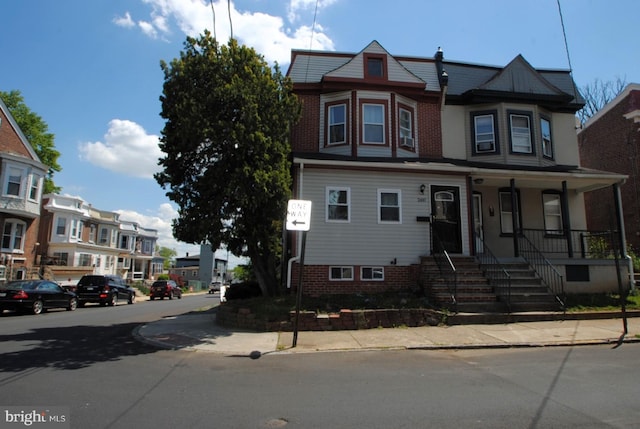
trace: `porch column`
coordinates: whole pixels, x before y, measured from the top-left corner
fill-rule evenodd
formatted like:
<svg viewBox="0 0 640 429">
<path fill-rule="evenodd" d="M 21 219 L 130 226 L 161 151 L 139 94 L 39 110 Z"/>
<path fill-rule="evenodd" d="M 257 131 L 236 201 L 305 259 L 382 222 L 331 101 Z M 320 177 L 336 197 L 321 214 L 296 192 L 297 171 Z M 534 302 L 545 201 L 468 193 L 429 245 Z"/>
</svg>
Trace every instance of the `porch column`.
<svg viewBox="0 0 640 429">
<path fill-rule="evenodd" d="M 561 209 L 562 215 L 563 229 L 567 238 L 567 250 L 569 258 L 573 258 L 573 245 L 571 231 L 571 225 L 570 221 L 571 217 L 569 212 L 567 182 L 563 180 L 562 185 L 562 195 L 561 202 L 562 206 Z"/>
<path fill-rule="evenodd" d="M 618 238 L 621 246 L 620 253 L 622 260 L 627 258 L 626 246 L 627 247 L 625 235 L 625 230 L 622 205 L 620 191 L 620 183 L 616 183 L 612 186 L 614 197 L 616 217 L 618 225 Z"/>
<path fill-rule="evenodd" d="M 470 232 L 471 253 L 473 256 L 477 256 L 476 241 L 475 221 L 474 206 L 474 185 L 472 177 L 468 175 L 467 179 L 468 183 L 469 193 L 467 196 L 468 202 L 468 207 L 470 207 L 469 213 L 470 225 L 468 229 Z"/>
<path fill-rule="evenodd" d="M 513 237 L 514 257 L 519 257 L 518 236 L 519 233 L 517 220 L 519 215 L 517 201 L 517 196 L 515 186 L 515 179 L 511 178 L 510 181 L 510 190 L 512 214 L 512 225 Z"/>
</svg>

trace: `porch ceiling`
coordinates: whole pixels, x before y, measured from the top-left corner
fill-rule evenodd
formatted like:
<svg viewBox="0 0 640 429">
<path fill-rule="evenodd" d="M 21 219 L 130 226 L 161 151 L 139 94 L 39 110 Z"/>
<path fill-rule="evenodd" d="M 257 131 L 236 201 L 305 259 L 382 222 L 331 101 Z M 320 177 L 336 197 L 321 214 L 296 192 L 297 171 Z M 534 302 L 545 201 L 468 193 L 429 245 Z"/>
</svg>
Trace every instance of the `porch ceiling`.
<svg viewBox="0 0 640 429">
<path fill-rule="evenodd" d="M 506 187 L 510 186 L 511 179 L 515 179 L 515 187 L 520 188 L 553 189 L 562 190 L 562 183 L 566 181 L 567 189 L 575 191 L 577 193 L 582 193 L 612 186 L 617 183 L 622 183 L 626 180 L 628 176 L 620 174 L 604 172 L 594 170 L 578 169 L 571 171 L 556 172 L 552 171 L 498 170 L 486 169 L 477 169 L 470 174 L 476 186 Z"/>
</svg>

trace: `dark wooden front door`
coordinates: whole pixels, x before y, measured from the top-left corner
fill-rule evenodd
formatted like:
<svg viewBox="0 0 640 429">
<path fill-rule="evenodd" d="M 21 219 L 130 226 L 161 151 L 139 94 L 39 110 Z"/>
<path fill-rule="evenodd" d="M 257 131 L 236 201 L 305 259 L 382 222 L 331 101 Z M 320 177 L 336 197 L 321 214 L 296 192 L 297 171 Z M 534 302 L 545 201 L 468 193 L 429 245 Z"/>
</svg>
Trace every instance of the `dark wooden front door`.
<svg viewBox="0 0 640 429">
<path fill-rule="evenodd" d="M 438 236 L 444 248 L 448 253 L 462 253 L 461 231 L 459 187 L 435 186 L 431 186 L 431 198 L 432 216 L 431 223 L 434 235 Z M 434 237 L 433 249 L 438 251 L 437 243 Z"/>
</svg>

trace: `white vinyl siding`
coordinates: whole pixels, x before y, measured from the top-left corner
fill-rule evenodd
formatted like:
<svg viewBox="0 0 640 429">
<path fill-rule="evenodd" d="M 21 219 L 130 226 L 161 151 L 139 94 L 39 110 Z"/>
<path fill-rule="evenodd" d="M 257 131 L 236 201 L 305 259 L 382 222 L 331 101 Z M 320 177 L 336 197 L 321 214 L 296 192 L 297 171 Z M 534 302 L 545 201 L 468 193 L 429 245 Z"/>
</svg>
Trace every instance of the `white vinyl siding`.
<svg viewBox="0 0 640 429">
<path fill-rule="evenodd" d="M 428 224 L 416 221 L 417 216 L 426 217 L 431 211 L 428 185 L 424 195 L 419 194 L 420 183 L 427 183 L 461 187 L 460 201 L 461 219 L 468 219 L 468 210 L 464 178 L 452 176 L 429 176 L 419 173 L 381 171 L 352 171 L 329 168 L 305 168 L 303 194 L 304 199 L 313 201 L 311 218 L 312 222 L 308 234 L 305 257 L 305 263 L 338 266 L 348 265 L 357 266 L 387 266 L 396 257 L 399 265 L 418 264 L 421 256 L 430 254 L 430 245 L 428 231 Z M 338 185 L 342 188 L 348 188 L 350 197 L 349 222 L 314 222 L 313 219 L 325 220 L 327 210 L 325 206 L 327 188 L 326 183 Z M 378 223 L 379 211 L 377 195 L 378 189 L 392 189 L 401 191 L 402 223 L 395 224 Z M 468 252 L 468 234 L 463 234 L 463 251 Z"/>
</svg>

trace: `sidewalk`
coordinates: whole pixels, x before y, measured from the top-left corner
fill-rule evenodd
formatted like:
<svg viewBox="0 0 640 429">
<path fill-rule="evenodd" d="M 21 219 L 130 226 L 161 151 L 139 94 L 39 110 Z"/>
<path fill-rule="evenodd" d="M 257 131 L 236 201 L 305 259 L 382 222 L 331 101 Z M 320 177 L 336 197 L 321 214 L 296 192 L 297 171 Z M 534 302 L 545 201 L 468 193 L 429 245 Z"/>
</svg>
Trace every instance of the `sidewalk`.
<svg viewBox="0 0 640 429">
<path fill-rule="evenodd" d="M 215 321 L 215 310 L 183 314 L 140 326 L 134 330 L 134 336 L 140 340 L 164 348 L 218 353 L 225 355 L 258 357 L 268 353 L 302 353 L 332 351 L 379 350 L 398 349 L 443 349 L 533 347 L 608 344 L 616 345 L 623 342 L 640 342 L 640 317 L 629 317 L 627 321 L 628 333 L 623 336 L 623 322 L 622 318 L 532 322 L 499 324 L 478 324 L 447 326 L 404 328 L 386 328 L 363 330 L 310 332 L 300 331 L 297 338 L 297 346 L 293 347 L 293 332 L 271 332 L 261 333 L 232 330 L 218 326 Z"/>
</svg>

